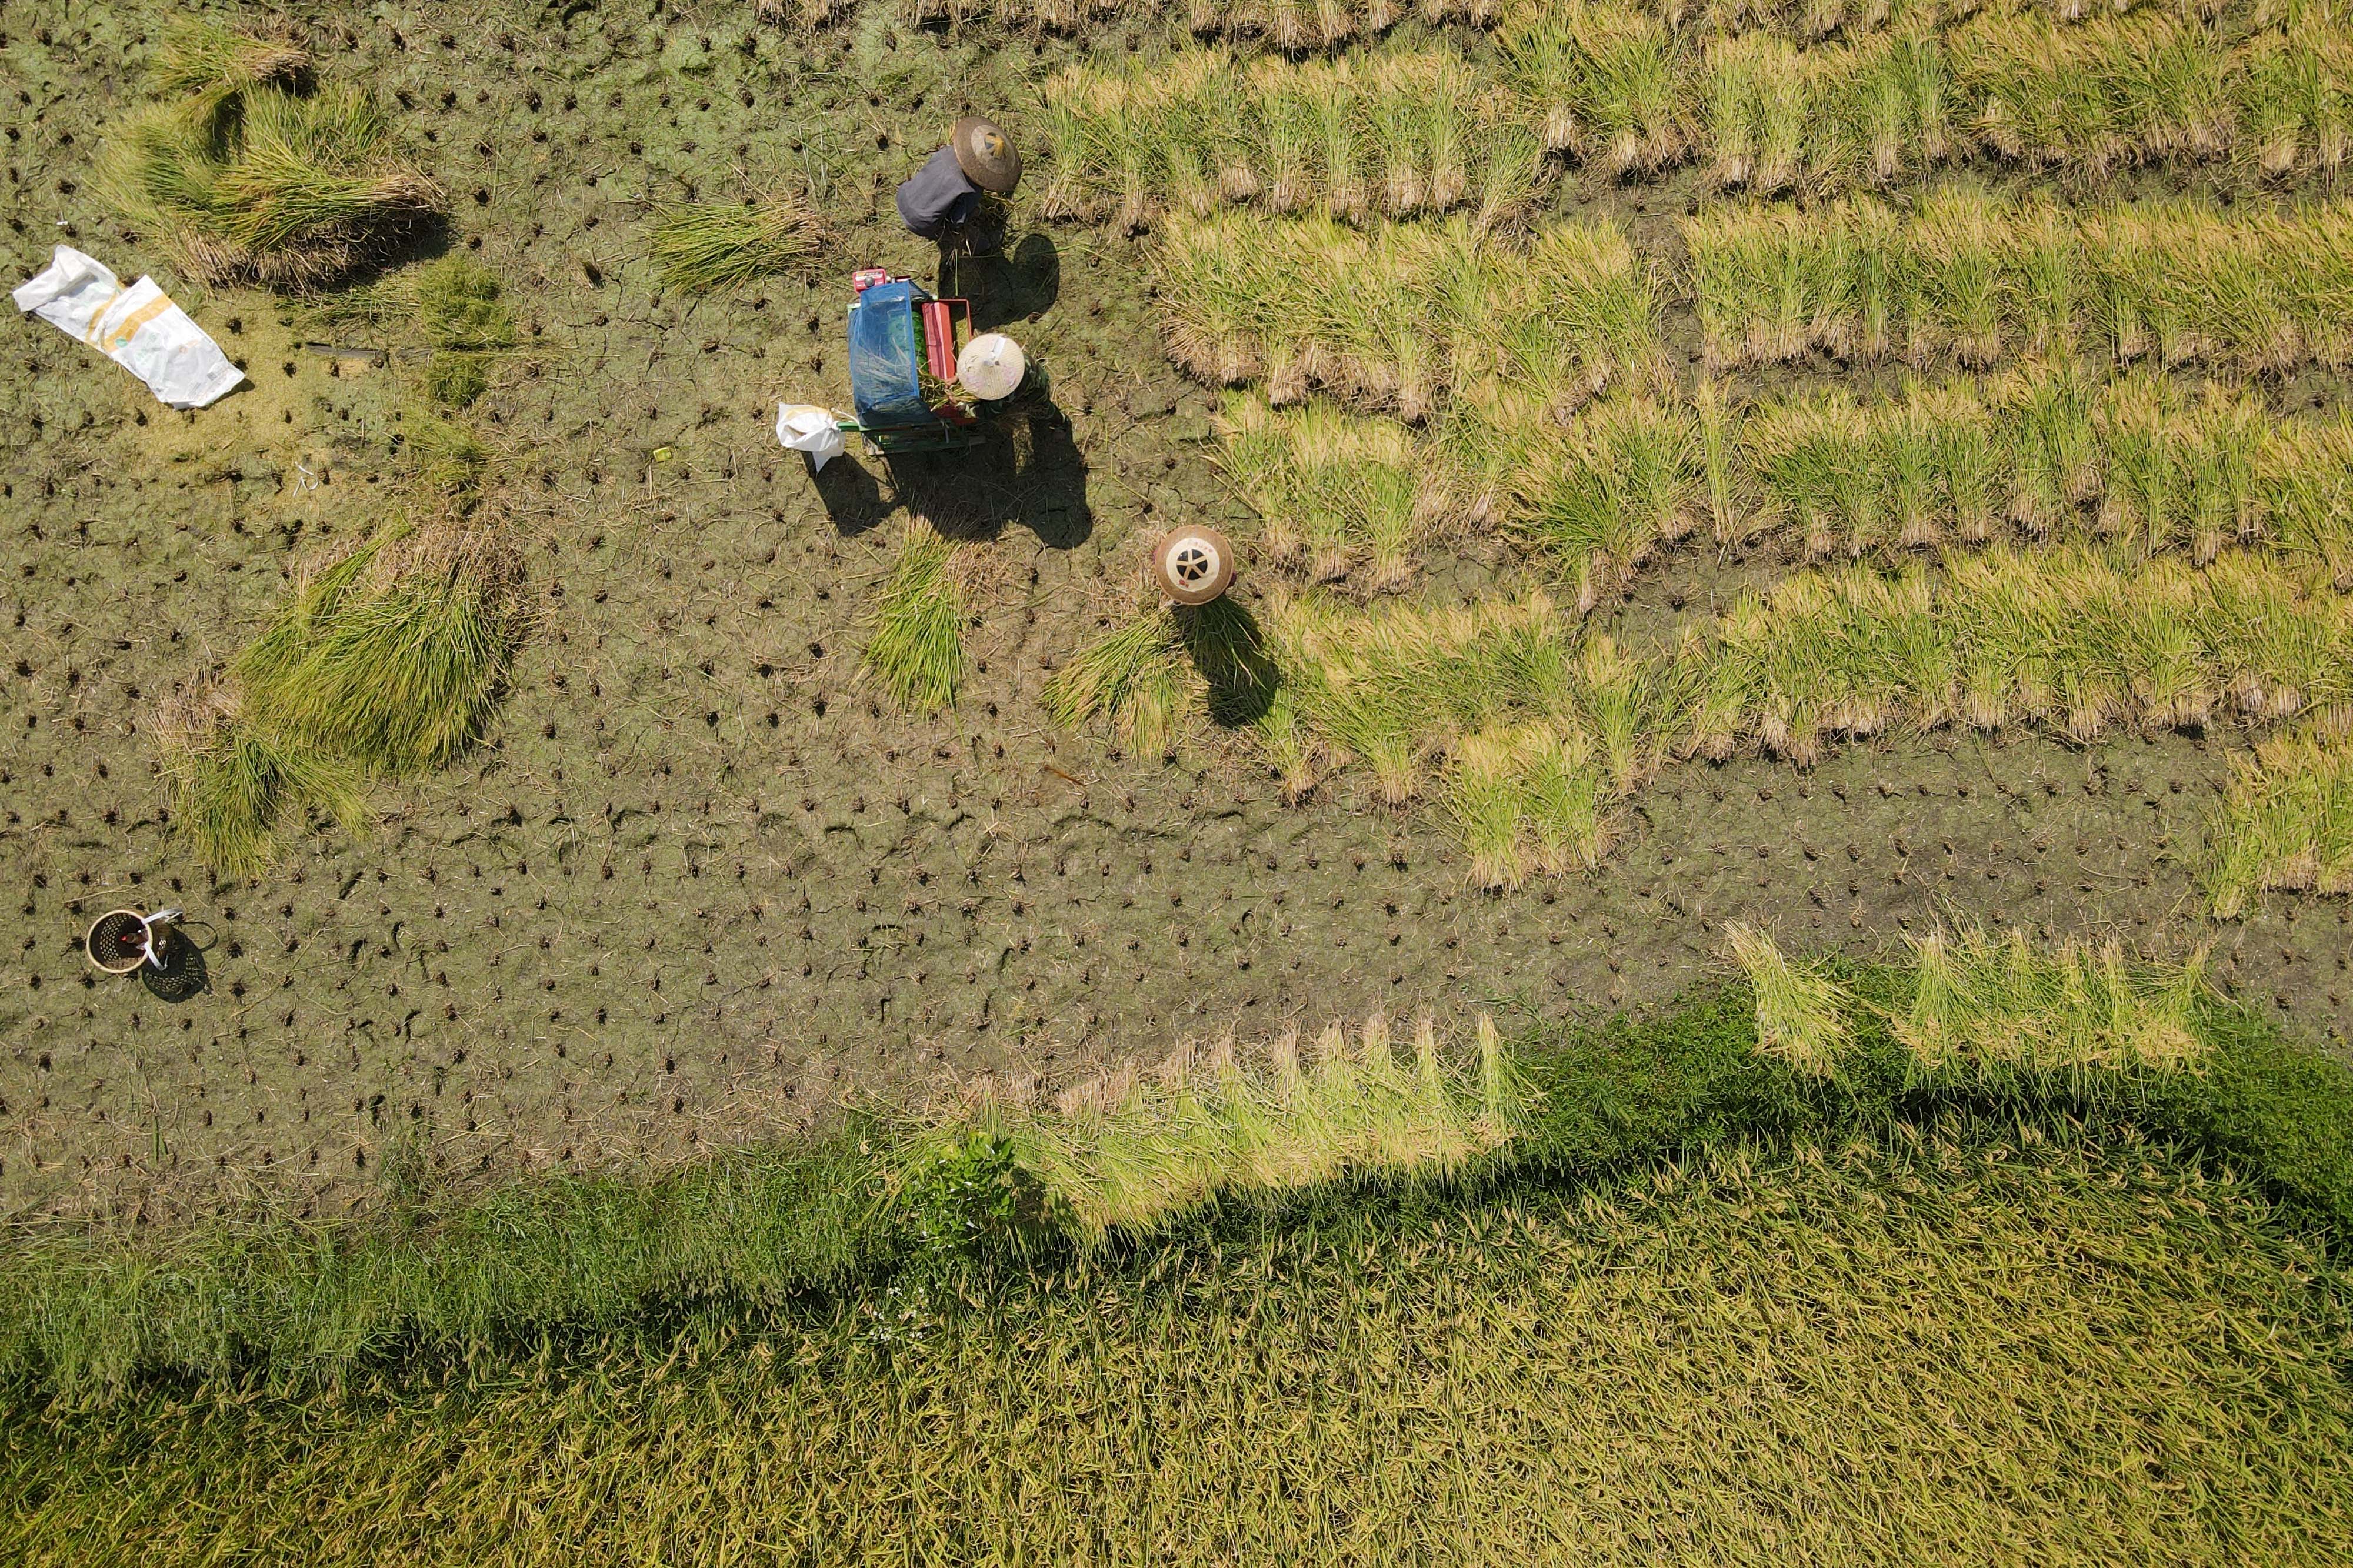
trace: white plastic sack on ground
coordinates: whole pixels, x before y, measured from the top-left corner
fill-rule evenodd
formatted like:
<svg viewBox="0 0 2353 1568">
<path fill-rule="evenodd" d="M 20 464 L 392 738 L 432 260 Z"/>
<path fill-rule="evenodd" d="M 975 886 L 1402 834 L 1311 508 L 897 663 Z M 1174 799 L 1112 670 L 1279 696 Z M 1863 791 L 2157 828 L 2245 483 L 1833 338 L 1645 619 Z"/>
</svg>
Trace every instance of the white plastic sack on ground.
<svg viewBox="0 0 2353 1568">
<path fill-rule="evenodd" d="M 140 376 L 163 402 L 175 408 L 201 408 L 220 398 L 245 379 L 216 345 L 150 278 L 142 277 L 126 289 L 111 269 L 78 249 L 57 245 L 50 267 L 13 291 L 15 304 L 101 351 Z"/>
<path fill-rule="evenodd" d="M 812 468 L 820 470 L 829 459 L 844 451 L 844 436 L 838 426 L 836 415 L 828 409 L 814 405 L 780 404 L 776 430 L 779 440 L 786 447 L 809 454 Z"/>
</svg>

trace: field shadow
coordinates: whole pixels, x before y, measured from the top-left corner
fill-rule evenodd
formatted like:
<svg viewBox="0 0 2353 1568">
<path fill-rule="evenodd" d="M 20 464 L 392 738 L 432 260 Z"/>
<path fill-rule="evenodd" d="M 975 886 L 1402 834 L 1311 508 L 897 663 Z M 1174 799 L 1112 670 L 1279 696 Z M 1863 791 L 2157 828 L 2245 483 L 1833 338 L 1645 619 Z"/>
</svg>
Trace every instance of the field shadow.
<svg viewBox="0 0 2353 1568">
<path fill-rule="evenodd" d="M 1057 303 L 1060 281 L 1060 253 L 1051 237 L 1041 232 L 1026 235 L 1008 253 L 957 257 L 945 263 L 942 271 L 943 287 L 969 300 L 975 332 L 991 331 L 1008 324 L 1034 320 Z"/>
<path fill-rule="evenodd" d="M 987 541 L 1015 528 L 1026 529 L 1049 549 L 1072 550 L 1091 537 L 1094 522 L 1087 493 L 1089 465 L 1077 446 L 1069 419 L 1049 399 L 1041 398 L 985 419 L 977 444 L 958 452 L 891 455 L 881 458 L 880 470 L 846 454 L 812 474 L 812 482 L 831 521 L 845 535 L 861 534 L 902 509 L 930 519 L 944 532 L 961 540 Z"/>
</svg>

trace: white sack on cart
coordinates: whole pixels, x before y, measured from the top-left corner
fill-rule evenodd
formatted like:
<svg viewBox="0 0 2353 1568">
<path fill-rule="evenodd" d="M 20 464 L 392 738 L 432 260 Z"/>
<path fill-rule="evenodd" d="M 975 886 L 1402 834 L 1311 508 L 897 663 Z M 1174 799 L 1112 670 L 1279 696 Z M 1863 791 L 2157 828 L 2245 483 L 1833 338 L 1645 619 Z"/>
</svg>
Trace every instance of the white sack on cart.
<svg viewBox="0 0 2353 1568">
<path fill-rule="evenodd" d="M 48 268 L 13 291 L 19 310 L 34 314 L 104 353 L 139 376 L 163 402 L 174 408 L 201 408 L 220 398 L 246 378 L 211 339 L 146 276 L 126 288 L 107 267 L 77 249 L 58 245 Z"/>
<path fill-rule="evenodd" d="M 844 451 L 845 441 L 833 411 L 816 405 L 780 404 L 776 433 L 781 443 L 787 448 L 807 453 L 813 469 L 820 470 L 828 460 Z"/>
</svg>

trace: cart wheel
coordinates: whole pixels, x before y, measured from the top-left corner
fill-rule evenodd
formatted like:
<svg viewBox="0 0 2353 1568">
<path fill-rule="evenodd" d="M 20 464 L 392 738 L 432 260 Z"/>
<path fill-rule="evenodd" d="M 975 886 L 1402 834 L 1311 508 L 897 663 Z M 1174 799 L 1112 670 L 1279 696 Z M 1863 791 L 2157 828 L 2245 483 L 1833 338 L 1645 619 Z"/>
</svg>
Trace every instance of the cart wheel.
<svg viewBox="0 0 2353 1568">
<path fill-rule="evenodd" d="M 89 930 L 85 941 L 86 956 L 99 970 L 109 974 L 128 974 L 140 969 L 148 961 L 150 935 L 145 919 L 134 910 L 113 910 L 100 916 Z"/>
<path fill-rule="evenodd" d="M 1155 576 L 1162 594 L 1179 605 L 1197 605 L 1208 603 L 1225 593 L 1234 578 L 1234 558 L 1230 545 L 1219 531 L 1197 525 L 1186 525 L 1163 535 L 1155 547 L 1152 559 Z"/>
</svg>

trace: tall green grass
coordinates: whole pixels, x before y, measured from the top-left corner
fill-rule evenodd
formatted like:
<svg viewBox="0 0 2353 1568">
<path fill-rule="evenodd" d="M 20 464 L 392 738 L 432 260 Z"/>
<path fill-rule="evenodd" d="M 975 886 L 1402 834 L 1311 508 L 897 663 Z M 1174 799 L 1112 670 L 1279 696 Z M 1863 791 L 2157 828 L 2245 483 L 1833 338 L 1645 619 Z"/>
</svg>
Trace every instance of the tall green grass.
<svg viewBox="0 0 2353 1568">
<path fill-rule="evenodd" d="M 911 711 L 926 712 L 955 704 L 961 685 L 965 662 L 962 631 L 964 597 L 954 563 L 955 544 L 924 523 L 908 529 L 876 600 L 871 633 L 862 653 L 865 662 L 897 705 Z"/>
<path fill-rule="evenodd" d="M 735 203 L 675 203 L 657 212 L 651 228 L 651 255 L 665 282 L 673 288 L 701 292 L 808 268 L 827 241 L 827 228 L 801 195 L 787 195 Z"/>
<path fill-rule="evenodd" d="M 1315 1214 L 1382 1194 L 1443 1211 L 1463 1192 L 1612 1178 L 1664 1157 L 1753 1140 L 1883 1138 L 1955 1104 L 1993 1109 L 2039 1129 L 2177 1140 L 2216 1156 L 2331 1236 L 2353 1224 L 2353 1074 L 2164 969 L 2133 964 L 2109 996 L 2097 949 L 2026 954 L 2022 991 L 2003 977 L 2010 957 L 1979 942 L 1998 984 L 1963 1005 L 1911 964 L 1861 970 L 1785 959 L 1805 980 L 1802 1005 L 1767 1005 L 1768 988 L 1740 984 L 1645 1021 L 1534 1032 L 1508 1045 L 1482 1025 L 1475 1051 L 1450 1049 L 1417 1025 L 1410 1051 L 1377 1023 L 1287 1057 L 1283 1041 L 1181 1049 L 1160 1071 L 1113 1075 L 1054 1093 L 998 1084 L 920 1116 L 858 1122 L 814 1144 L 725 1152 L 682 1170 L 515 1184 L 470 1196 L 426 1186 L 364 1217 L 311 1223 L 264 1209 L 171 1231 L 18 1226 L 0 1275 L 0 1385 L 11 1400 L 77 1407 L 114 1403 L 159 1384 L 299 1393 L 467 1374 L 522 1358 L 626 1349 L 687 1321 L 758 1323 L 806 1305 L 846 1312 L 885 1342 L 940 1305 L 935 1289 L 986 1256 L 936 1247 L 1004 1181 L 1046 1187 L 1064 1247 L 1047 1237 L 1019 1265 L 1051 1270 L 1236 1213 Z M 2195 1037 L 2194 1051 L 2114 1049 L 2116 996 Z M 1947 1020 L 1933 1068 L 1894 1031 Z M 986 1158 L 957 1161 L 972 1181 L 943 1194 L 927 1173 L 976 1147 Z M 1794 1018 L 1832 1066 L 1789 1059 Z M 2073 1029 L 2096 1047 L 2047 1053 Z"/>
<path fill-rule="evenodd" d="M 2091 1147 L 2059 1125 L 2022 1138 L 1947 1122 L 1883 1144 L 1733 1145 L 1589 1187 L 1229 1217 L 1150 1245 L 974 1289 L 967 1302 L 891 1296 L 476 1364 L 422 1388 L 372 1384 L 317 1402 L 151 1396 L 102 1422 L 20 1415 L 1 1464 L 0 1548 L 16 1561 L 544 1563 L 594 1561 L 1234 1561 L 1588 1563 L 1855 1561 L 1977 1562 L 1990 1540 L 2040 1561 L 2326 1563 L 2353 1491 L 2339 1459 L 2353 1433 L 2341 1357 L 2343 1289 L 2327 1251 L 2280 1226 L 2245 1178 L 2205 1172 L 2159 1146 Z"/>
<path fill-rule="evenodd" d="M 253 281 L 278 288 L 308 289 L 330 283 L 381 256 L 402 235 L 444 208 L 443 192 L 403 150 L 393 123 L 366 88 L 345 84 L 311 85 L 307 57 L 292 47 L 200 25 L 164 49 L 153 79 L 156 89 L 176 97 L 133 111 L 110 132 L 99 184 L 108 198 L 130 221 L 153 230 L 186 271 L 207 281 Z"/>
</svg>

